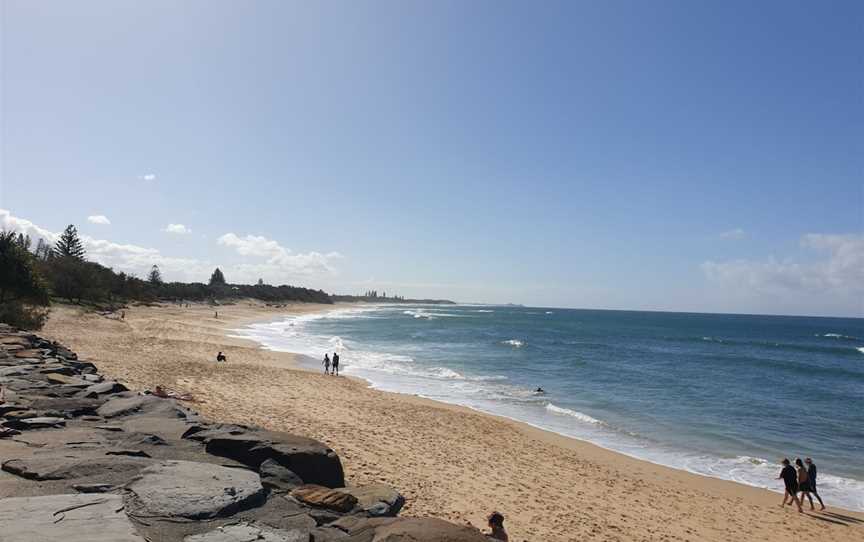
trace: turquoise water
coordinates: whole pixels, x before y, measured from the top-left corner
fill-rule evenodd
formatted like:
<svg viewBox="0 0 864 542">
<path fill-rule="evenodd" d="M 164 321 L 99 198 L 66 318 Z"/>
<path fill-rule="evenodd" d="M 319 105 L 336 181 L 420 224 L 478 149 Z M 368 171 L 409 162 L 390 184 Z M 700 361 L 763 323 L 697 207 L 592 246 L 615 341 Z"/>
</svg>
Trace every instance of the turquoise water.
<svg viewBox="0 0 864 542">
<path fill-rule="evenodd" d="M 241 333 L 273 349 L 300 352 L 320 360 L 325 351 L 339 351 L 344 372 L 367 379 L 377 388 L 423 396 L 513 418 L 650 461 L 711 476 L 779 490 L 776 461 L 782 457 L 812 457 L 820 468 L 819 489 L 828 504 L 864 510 L 864 320 L 858 319 L 577 310 L 489 306 L 385 306 L 346 308 L 329 313 L 284 318 L 247 327 Z M 533 393 L 540 386 L 546 394 Z"/>
</svg>

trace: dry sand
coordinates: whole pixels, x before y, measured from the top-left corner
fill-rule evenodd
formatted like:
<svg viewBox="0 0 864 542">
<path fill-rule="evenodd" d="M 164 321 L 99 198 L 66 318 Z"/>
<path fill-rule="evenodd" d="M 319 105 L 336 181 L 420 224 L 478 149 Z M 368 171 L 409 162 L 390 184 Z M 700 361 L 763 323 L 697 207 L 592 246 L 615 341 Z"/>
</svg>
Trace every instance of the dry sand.
<svg viewBox="0 0 864 542">
<path fill-rule="evenodd" d="M 245 301 L 237 305 L 220 307 L 218 321 L 210 307 L 196 305 L 189 308 L 170 306 L 130 308 L 122 321 L 66 307 L 56 307 L 42 334 L 62 342 L 98 365 L 100 371 L 141 390 L 160 384 L 205 400 L 198 406 L 201 413 L 215 420 L 251 424 L 304 435 L 324 441 L 341 455 L 348 479 L 356 485 L 383 481 L 401 490 L 408 500 L 403 515 L 436 516 L 480 526 L 491 509 L 503 512 L 512 541 L 615 540 L 803 540 L 864 541 L 864 514 L 829 508 L 827 513 L 798 513 L 790 507 L 780 508 L 780 494 L 658 466 L 508 420 L 409 396 L 375 391 L 355 379 L 335 378 L 293 368 L 294 355 L 263 350 L 251 341 L 226 337 L 228 330 L 291 312 L 326 310 L 327 306 L 295 305 L 276 309 Z M 215 365 L 214 356 L 220 349 L 228 355 L 228 364 Z"/>
</svg>

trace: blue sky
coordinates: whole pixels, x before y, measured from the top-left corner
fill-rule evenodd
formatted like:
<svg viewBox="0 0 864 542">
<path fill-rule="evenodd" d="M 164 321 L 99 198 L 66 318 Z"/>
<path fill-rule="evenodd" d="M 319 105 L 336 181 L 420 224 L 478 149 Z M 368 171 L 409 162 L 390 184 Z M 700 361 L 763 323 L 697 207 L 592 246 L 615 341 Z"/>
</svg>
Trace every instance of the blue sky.
<svg viewBox="0 0 864 542">
<path fill-rule="evenodd" d="M 168 279 L 204 281 L 217 264 L 231 281 L 287 282 L 351 294 L 372 288 L 406 295 L 555 306 L 864 316 L 864 107 L 861 100 L 864 4 L 857 2 L 443 2 L 168 2 L 33 2 L 5 0 L 2 15 L 2 153 L 0 203 L 4 225 L 51 234 L 77 223 L 97 260 L 141 274 L 157 262 Z"/>
</svg>

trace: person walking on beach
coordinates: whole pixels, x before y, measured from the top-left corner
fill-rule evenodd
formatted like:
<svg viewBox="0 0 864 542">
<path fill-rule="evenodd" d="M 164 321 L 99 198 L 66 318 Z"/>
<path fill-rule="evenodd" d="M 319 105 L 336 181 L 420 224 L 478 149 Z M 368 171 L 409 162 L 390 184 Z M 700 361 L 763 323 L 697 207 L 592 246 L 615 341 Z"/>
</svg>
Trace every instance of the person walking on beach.
<svg viewBox="0 0 864 542">
<path fill-rule="evenodd" d="M 331 374 L 338 376 L 339 374 L 339 357 L 338 353 L 334 352 L 332 360 L 332 372 Z"/>
<path fill-rule="evenodd" d="M 809 475 L 808 471 L 799 457 L 795 461 L 798 479 L 798 489 L 801 494 L 799 498 L 802 505 L 806 496 L 809 499 L 811 510 L 815 510 L 812 499 L 810 495 L 811 489 Z"/>
<path fill-rule="evenodd" d="M 789 505 L 793 502 L 797 505 L 799 513 L 803 513 L 801 503 L 797 495 L 798 491 L 798 477 L 795 469 L 791 466 L 790 461 L 785 457 L 781 462 L 783 467 L 777 479 L 783 479 L 785 486 L 785 490 L 783 502 L 781 506 L 785 507 L 789 498 Z"/>
<path fill-rule="evenodd" d="M 329 374 L 331 362 L 328 354 L 326 352 L 323 360 L 324 370 L 325 375 Z"/>
<path fill-rule="evenodd" d="M 804 462 L 807 467 L 807 471 L 809 478 L 810 493 L 807 496 L 811 505 L 811 510 L 813 507 L 813 502 L 810 494 L 814 495 L 818 500 L 820 502 L 821 510 L 825 510 L 825 506 L 821 498 L 818 493 L 816 484 L 817 478 L 817 467 L 809 457 L 804 460 Z"/>
</svg>

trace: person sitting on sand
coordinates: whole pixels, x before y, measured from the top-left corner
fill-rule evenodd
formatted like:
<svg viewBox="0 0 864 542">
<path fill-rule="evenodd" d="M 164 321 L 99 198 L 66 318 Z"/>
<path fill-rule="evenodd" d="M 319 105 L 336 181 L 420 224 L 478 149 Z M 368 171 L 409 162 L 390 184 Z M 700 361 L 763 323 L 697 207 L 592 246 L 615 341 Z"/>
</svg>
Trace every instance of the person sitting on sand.
<svg viewBox="0 0 864 542">
<path fill-rule="evenodd" d="M 334 352 L 332 360 L 332 372 L 331 374 L 338 376 L 339 374 L 339 357 L 338 353 Z"/>
<path fill-rule="evenodd" d="M 814 495 L 818 500 L 820 502 L 821 510 L 825 510 L 825 506 L 821 498 L 818 493 L 816 485 L 817 475 L 817 469 L 811 458 L 807 457 L 804 461 L 806 465 L 809 479 L 810 492 L 807 496 L 811 505 L 811 510 L 813 507 L 813 502 L 810 494 Z"/>
<path fill-rule="evenodd" d="M 157 385 L 151 393 L 153 395 L 157 397 L 164 398 L 168 398 L 185 401 L 194 402 L 201 402 L 196 399 L 190 394 L 180 394 L 174 391 L 166 390 L 161 387 Z"/>
<path fill-rule="evenodd" d="M 509 538 L 506 532 L 503 524 L 504 520 L 504 516 L 500 513 L 494 510 L 488 517 L 487 519 L 491 532 L 486 535 L 490 539 L 508 542 Z"/>
<path fill-rule="evenodd" d="M 800 458 L 796 458 L 795 462 L 798 478 L 798 489 L 801 494 L 799 499 L 803 505 L 805 496 L 810 500 L 811 511 L 815 509 L 810 494 L 811 489 L 808 471 Z"/>
<path fill-rule="evenodd" d="M 331 362 L 330 361 L 329 354 L 325 353 L 323 363 L 325 371 L 324 369 L 325 374 L 329 374 Z"/>
<path fill-rule="evenodd" d="M 790 462 L 786 457 L 780 462 L 783 466 L 778 479 L 784 479 L 785 489 L 783 502 L 781 506 L 785 507 L 787 503 L 787 499 L 789 499 L 789 505 L 793 502 L 797 505 L 799 513 L 803 513 L 801 503 L 797 496 L 798 488 L 798 477 L 795 469 L 791 466 Z"/>
<path fill-rule="evenodd" d="M 216 359 L 217 363 L 221 362 L 225 362 L 227 361 L 227 357 L 224 355 L 222 351 L 219 351 L 216 357 Z"/>
</svg>

